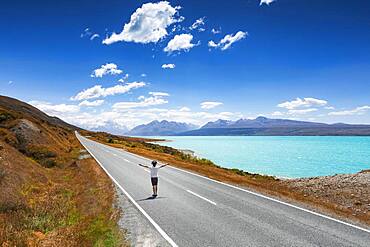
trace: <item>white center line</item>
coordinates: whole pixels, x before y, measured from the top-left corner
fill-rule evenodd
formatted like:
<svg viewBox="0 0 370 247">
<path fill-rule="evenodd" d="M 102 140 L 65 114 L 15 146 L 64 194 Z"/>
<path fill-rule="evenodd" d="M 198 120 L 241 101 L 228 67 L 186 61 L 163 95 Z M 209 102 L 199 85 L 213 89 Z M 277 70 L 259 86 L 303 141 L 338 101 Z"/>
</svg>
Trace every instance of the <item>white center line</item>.
<svg viewBox="0 0 370 247">
<path fill-rule="evenodd" d="M 214 205 L 218 205 L 216 203 L 204 197 L 197 194 L 196 193 L 189 190 L 185 190 L 191 194 L 193 194 L 193 195 L 198 197 Z"/>
</svg>

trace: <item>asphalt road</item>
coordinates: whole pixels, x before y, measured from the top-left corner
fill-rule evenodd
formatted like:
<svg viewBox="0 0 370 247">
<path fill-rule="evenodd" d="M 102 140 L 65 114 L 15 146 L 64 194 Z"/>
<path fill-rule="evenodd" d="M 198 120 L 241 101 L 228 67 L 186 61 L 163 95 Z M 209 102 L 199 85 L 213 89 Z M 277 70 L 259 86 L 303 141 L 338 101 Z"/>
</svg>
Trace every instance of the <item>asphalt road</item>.
<svg viewBox="0 0 370 247">
<path fill-rule="evenodd" d="M 335 247 L 346 246 L 370 246 L 370 230 L 358 227 L 318 214 L 245 190 L 230 186 L 169 166 L 159 170 L 159 196 L 155 199 L 150 198 L 152 193 L 150 181 L 150 175 L 147 170 L 138 166 L 139 163 L 150 165 L 150 161 L 142 157 L 92 141 L 76 134 L 81 142 L 125 193 L 129 195 L 133 202 L 172 246 L 313 246 L 331 246 Z"/>
</svg>

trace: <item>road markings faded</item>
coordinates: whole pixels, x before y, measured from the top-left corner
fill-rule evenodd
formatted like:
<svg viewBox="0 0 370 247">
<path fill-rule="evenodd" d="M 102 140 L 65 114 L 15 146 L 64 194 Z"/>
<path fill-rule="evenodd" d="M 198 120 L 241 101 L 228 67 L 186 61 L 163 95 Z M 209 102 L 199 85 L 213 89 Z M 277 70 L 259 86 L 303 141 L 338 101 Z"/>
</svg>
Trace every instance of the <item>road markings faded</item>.
<svg viewBox="0 0 370 247">
<path fill-rule="evenodd" d="M 77 135 L 77 137 L 80 142 L 91 155 L 111 179 L 121 190 L 134 205 L 149 221 L 154 227 L 162 236 L 172 247 L 178 247 L 178 246 L 167 234 L 146 212 L 130 195 L 118 182 L 105 168 L 102 164 L 86 146 L 80 139 Z"/>
<path fill-rule="evenodd" d="M 198 194 L 189 190 L 186 190 L 188 193 L 193 194 L 193 195 L 198 197 L 214 205 L 218 205 L 216 203 L 202 196 L 201 196 Z"/>
</svg>

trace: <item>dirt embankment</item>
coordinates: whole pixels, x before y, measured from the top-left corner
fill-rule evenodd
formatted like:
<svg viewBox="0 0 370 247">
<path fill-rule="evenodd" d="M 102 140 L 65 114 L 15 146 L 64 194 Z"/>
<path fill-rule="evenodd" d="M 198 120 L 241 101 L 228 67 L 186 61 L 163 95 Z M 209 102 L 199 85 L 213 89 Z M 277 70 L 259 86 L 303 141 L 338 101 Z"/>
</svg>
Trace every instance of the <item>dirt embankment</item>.
<svg viewBox="0 0 370 247">
<path fill-rule="evenodd" d="M 244 187 L 297 204 L 319 211 L 359 223 L 370 225 L 370 171 L 364 171 L 356 174 L 331 176 L 302 179 L 280 179 L 273 177 L 256 174 L 252 174 L 238 169 L 231 169 L 223 168 L 206 159 L 201 159 L 172 148 L 150 143 L 147 143 L 145 139 L 140 139 L 134 140 L 128 137 L 116 136 L 103 133 L 90 133 L 91 138 L 102 143 L 127 150 L 127 151 L 166 163 L 204 175 L 210 178 Z"/>
<path fill-rule="evenodd" d="M 119 215 L 118 210 L 113 207 L 115 198 L 114 189 L 110 180 L 93 159 L 86 155 L 74 134 L 75 127 L 69 125 L 58 119 L 50 117 L 29 105 L 10 98 L 0 96 L 0 246 L 123 246 L 127 245 L 117 223 Z"/>
</svg>

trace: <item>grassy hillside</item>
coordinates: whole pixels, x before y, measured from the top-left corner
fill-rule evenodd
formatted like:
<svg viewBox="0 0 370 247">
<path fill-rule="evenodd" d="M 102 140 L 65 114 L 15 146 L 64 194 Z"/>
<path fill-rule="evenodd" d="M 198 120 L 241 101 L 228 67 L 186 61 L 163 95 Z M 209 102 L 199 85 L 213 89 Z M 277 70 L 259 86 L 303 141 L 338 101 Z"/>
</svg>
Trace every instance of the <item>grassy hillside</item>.
<svg viewBox="0 0 370 247">
<path fill-rule="evenodd" d="M 94 161 L 86 154 L 73 133 L 77 128 L 64 122 L 57 118 L 50 117 L 37 109 L 25 103 L 11 98 L 0 96 L 0 246 L 120 246 L 125 244 L 116 222 L 119 212 L 113 208 L 114 196 L 114 189 L 110 180 Z"/>
</svg>

